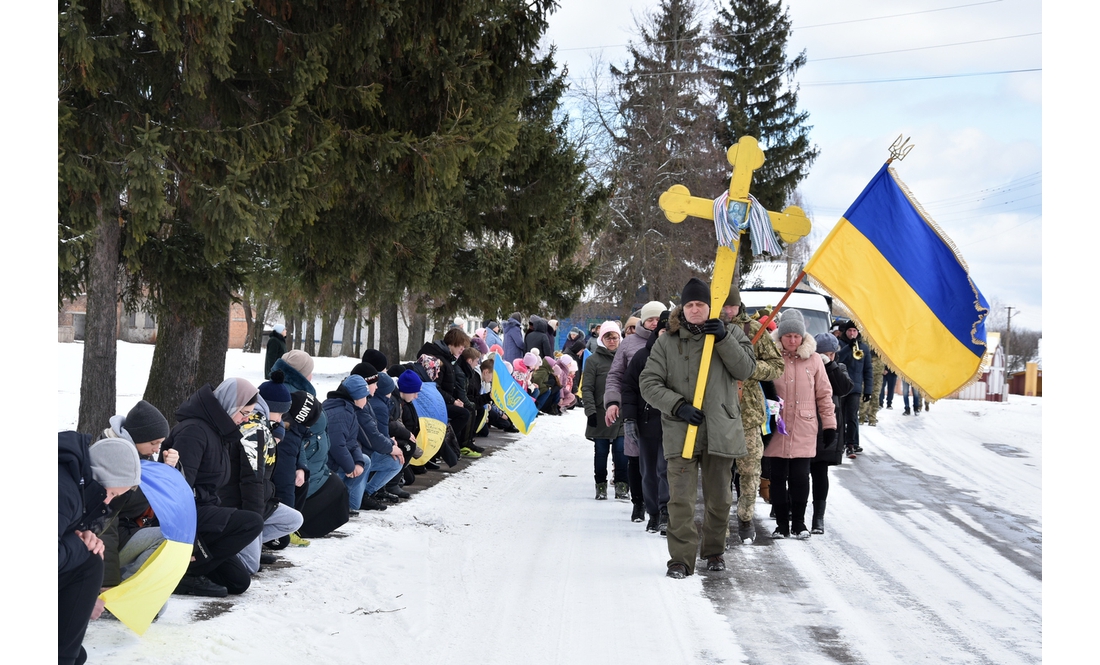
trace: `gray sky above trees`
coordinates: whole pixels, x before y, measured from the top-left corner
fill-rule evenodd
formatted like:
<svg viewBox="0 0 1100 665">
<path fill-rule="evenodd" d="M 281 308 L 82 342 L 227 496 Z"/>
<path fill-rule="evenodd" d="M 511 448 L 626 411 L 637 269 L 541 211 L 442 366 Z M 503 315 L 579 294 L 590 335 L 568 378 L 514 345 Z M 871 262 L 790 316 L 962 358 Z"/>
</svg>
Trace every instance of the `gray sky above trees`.
<svg viewBox="0 0 1100 665">
<path fill-rule="evenodd" d="M 810 241 L 819 243 L 886 159 L 888 147 L 899 134 L 911 137 L 916 149 L 895 168 L 904 182 L 959 249 L 984 295 L 1020 309 L 1013 326 L 1042 328 L 1042 74 L 1042 69 L 1041 0 L 898 0 L 887 4 L 846 1 L 791 0 L 787 2 L 793 26 L 788 56 L 805 48 L 809 62 L 798 74 L 800 106 L 810 113 L 811 137 L 822 152 L 799 190 L 815 227 Z M 589 75 L 594 56 L 621 65 L 634 24 L 634 15 L 657 7 L 655 0 L 562 0 L 543 43 L 558 45 L 558 61 L 568 66 L 573 80 Z"/>
</svg>

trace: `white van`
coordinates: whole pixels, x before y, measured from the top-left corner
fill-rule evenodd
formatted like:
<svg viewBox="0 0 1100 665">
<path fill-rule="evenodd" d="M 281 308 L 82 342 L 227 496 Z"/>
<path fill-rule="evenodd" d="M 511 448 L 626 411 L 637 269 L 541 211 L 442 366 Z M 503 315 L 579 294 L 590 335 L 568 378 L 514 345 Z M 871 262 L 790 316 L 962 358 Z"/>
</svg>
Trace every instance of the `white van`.
<svg viewBox="0 0 1100 665">
<path fill-rule="evenodd" d="M 808 334 L 815 335 L 829 331 L 832 322 L 831 297 L 802 288 L 794 290 L 780 311 L 780 319 L 783 311 L 797 308 L 804 317 Z M 740 291 L 743 309 L 751 315 L 761 308 L 775 306 L 787 290 L 780 288 L 748 288 Z"/>
</svg>

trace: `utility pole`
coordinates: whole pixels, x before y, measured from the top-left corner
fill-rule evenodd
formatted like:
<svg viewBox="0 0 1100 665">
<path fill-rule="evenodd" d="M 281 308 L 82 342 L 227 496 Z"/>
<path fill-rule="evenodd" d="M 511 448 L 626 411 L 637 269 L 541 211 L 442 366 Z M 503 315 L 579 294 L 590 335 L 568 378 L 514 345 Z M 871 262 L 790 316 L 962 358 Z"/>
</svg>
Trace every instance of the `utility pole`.
<svg viewBox="0 0 1100 665">
<path fill-rule="evenodd" d="M 1009 346 L 1011 335 L 1011 321 L 1013 314 L 1012 309 L 1019 309 L 1012 306 L 1006 306 L 1005 309 L 1008 310 L 1006 332 L 1004 347 L 1005 347 L 1006 367 L 1006 373 L 1011 372 L 1011 361 L 1009 355 L 1010 346 Z"/>
</svg>

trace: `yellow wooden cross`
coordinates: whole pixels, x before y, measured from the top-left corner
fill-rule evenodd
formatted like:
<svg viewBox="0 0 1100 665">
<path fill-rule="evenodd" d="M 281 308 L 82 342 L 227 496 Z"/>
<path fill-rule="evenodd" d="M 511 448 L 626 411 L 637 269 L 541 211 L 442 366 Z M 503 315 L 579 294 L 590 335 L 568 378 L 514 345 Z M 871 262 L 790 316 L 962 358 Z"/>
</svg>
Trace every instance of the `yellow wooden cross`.
<svg viewBox="0 0 1100 665">
<path fill-rule="evenodd" d="M 727 158 L 733 169 L 729 190 L 729 202 L 741 202 L 746 213 L 750 207 L 749 193 L 753 172 L 764 164 L 765 156 L 754 137 L 745 136 L 727 150 Z M 682 222 L 689 216 L 714 220 L 714 200 L 691 196 L 689 189 L 682 185 L 674 185 L 660 196 L 659 204 L 668 219 L 674 223 Z M 723 305 L 729 293 L 736 266 L 740 239 L 739 233 L 733 246 L 720 245 L 717 250 L 712 279 L 710 310 L 713 317 Z M 791 206 L 779 213 L 767 211 L 773 228 L 784 242 L 791 243 L 808 234 L 812 224 L 799 207 Z M 694 408 L 701 409 L 715 338 L 709 335 L 704 340 L 703 354 L 693 401 Z M 686 459 L 693 457 L 698 427 L 689 424 L 682 456 Z"/>
</svg>

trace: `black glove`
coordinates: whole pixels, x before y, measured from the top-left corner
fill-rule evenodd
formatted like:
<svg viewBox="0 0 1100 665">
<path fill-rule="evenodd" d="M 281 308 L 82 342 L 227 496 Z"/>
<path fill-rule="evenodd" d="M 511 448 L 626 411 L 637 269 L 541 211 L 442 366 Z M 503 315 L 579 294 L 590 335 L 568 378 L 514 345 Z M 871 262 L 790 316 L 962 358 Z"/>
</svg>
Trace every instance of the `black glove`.
<svg viewBox="0 0 1100 665">
<path fill-rule="evenodd" d="M 588 427 L 593 428 L 597 428 L 597 418 L 596 414 L 591 414 L 593 415 L 588 416 L 587 423 Z"/>
<path fill-rule="evenodd" d="M 872 396 L 871 394 L 863 394 L 862 401 L 864 402 L 868 402 L 871 400 Z"/>
<path fill-rule="evenodd" d="M 677 411 L 677 416 L 690 424 L 698 426 L 703 423 L 705 416 L 702 410 L 697 409 L 691 404 L 685 402 Z"/>
<path fill-rule="evenodd" d="M 722 341 L 728 333 L 725 324 L 718 319 L 713 318 L 705 321 L 703 325 L 703 330 L 705 334 L 712 335 L 715 337 L 715 343 Z"/>
<path fill-rule="evenodd" d="M 825 429 L 822 433 L 823 444 L 826 449 L 830 448 L 834 445 L 836 441 L 837 435 L 836 429 Z"/>
</svg>

